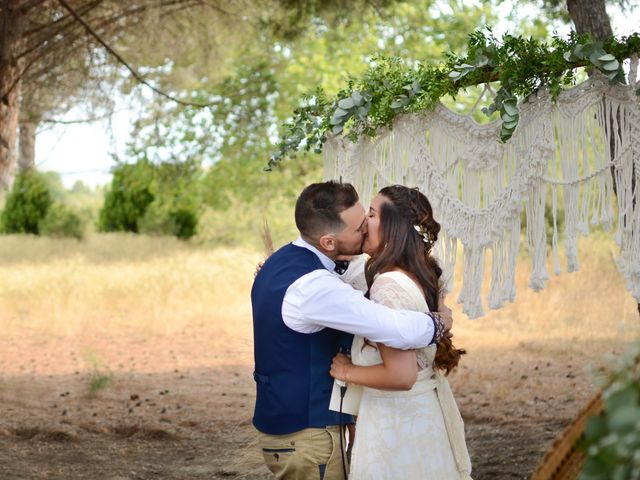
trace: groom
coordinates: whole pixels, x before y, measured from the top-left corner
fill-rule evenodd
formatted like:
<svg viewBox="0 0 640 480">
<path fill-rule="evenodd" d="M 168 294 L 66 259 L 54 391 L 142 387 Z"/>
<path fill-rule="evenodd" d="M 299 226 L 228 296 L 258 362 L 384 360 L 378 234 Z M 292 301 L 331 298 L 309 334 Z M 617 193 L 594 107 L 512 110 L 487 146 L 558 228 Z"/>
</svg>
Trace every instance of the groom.
<svg viewBox="0 0 640 480">
<path fill-rule="evenodd" d="M 328 409 L 333 383 L 329 373 L 331 361 L 340 346 L 350 347 L 351 337 L 341 332 L 361 335 L 372 341 L 400 349 L 421 348 L 436 341 L 452 324 L 450 312 L 428 315 L 422 313 L 393 310 L 370 301 L 359 291 L 344 283 L 334 271 L 336 257 L 360 254 L 367 227 L 366 214 L 352 185 L 330 181 L 310 185 L 303 190 L 296 203 L 295 218 L 300 237 L 276 252 L 265 262 L 255 279 L 251 294 L 253 312 L 256 401 L 253 423 L 259 432 L 259 441 L 266 464 L 278 479 L 302 479 L 336 480 L 344 478 L 342 460 L 340 422 L 339 414 Z"/>
</svg>

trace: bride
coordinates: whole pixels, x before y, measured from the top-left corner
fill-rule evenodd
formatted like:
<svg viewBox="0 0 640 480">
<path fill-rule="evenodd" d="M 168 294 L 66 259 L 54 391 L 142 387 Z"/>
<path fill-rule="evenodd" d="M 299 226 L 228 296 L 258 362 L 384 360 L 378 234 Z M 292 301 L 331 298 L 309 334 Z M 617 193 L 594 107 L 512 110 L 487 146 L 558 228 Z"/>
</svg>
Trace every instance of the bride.
<svg viewBox="0 0 640 480">
<path fill-rule="evenodd" d="M 470 480 L 471 466 L 464 438 L 464 425 L 445 375 L 455 368 L 464 350 L 455 349 L 448 335 L 439 343 L 420 350 L 403 351 L 370 342 L 364 338 L 355 336 L 351 350 L 352 360 L 339 353 L 333 360 L 331 375 L 336 379 L 364 386 L 357 422 L 357 433 L 352 453 L 350 480 L 371 479 L 427 479 L 440 480 L 459 479 Z M 439 302 L 443 301 L 439 286 L 442 270 L 430 253 L 441 226 L 433 219 L 431 205 L 425 196 L 416 189 L 397 185 L 383 188 L 372 202 L 368 217 L 368 233 L 362 250 L 370 256 L 364 269 L 370 299 L 393 308 L 420 311 L 438 311 Z"/>
</svg>

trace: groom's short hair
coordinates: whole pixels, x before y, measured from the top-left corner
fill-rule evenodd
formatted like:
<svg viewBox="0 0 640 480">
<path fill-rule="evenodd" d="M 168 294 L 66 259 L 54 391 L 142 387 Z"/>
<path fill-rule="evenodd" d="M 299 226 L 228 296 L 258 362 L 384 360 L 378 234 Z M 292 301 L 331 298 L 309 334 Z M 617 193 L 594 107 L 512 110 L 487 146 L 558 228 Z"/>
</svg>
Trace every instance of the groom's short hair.
<svg viewBox="0 0 640 480">
<path fill-rule="evenodd" d="M 359 199 L 357 192 L 351 184 L 332 181 L 309 184 L 301 193 L 296 203 L 295 212 L 296 225 L 303 237 L 312 238 L 317 238 L 331 231 L 337 232 L 342 230 L 345 225 L 339 214 L 356 204 Z"/>
</svg>

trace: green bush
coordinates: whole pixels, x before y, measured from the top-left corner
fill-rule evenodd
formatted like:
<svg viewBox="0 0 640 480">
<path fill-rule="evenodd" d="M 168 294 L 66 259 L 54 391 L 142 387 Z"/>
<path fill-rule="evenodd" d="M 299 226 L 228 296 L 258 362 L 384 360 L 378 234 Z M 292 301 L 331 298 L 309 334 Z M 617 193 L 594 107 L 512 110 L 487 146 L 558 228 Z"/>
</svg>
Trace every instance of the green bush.
<svg viewBox="0 0 640 480">
<path fill-rule="evenodd" d="M 610 375 L 610 384 L 603 392 L 604 407 L 602 415 L 589 418 L 581 446 L 586 452 L 586 460 L 579 480 L 622 480 L 640 478 L 640 345 L 634 345 L 621 360 L 619 365 Z"/>
<path fill-rule="evenodd" d="M 39 223 L 39 231 L 41 235 L 57 238 L 67 237 L 74 238 L 81 240 L 84 236 L 84 225 L 79 215 L 64 205 L 59 203 L 54 203 L 48 210 L 47 214 Z"/>
<path fill-rule="evenodd" d="M 153 192 L 154 172 L 154 166 L 147 162 L 139 162 L 135 164 L 120 164 L 114 171 L 110 190 L 105 195 L 104 204 L 99 215 L 99 230 L 106 232 L 121 231 L 138 232 L 138 223 L 155 197 Z"/>
<path fill-rule="evenodd" d="M 153 202 L 139 221 L 139 232 L 152 235 L 171 235 L 184 240 L 191 238 L 196 234 L 199 216 L 198 210 L 194 203 L 188 203 L 184 202 L 180 204 L 174 199 L 168 202 L 159 200 Z"/>
<path fill-rule="evenodd" d="M 149 205 L 144 214 L 138 221 L 138 232 L 142 234 L 153 235 L 168 235 L 169 228 L 168 217 L 168 209 L 167 205 L 159 200 L 156 200 Z"/>
<path fill-rule="evenodd" d="M 172 234 L 178 238 L 186 240 L 192 237 L 196 234 L 198 222 L 198 214 L 195 209 L 185 206 L 180 207 L 176 207 L 170 210 L 169 215 L 169 223 L 171 227 Z"/>
<path fill-rule="evenodd" d="M 52 203 L 52 197 L 46 180 L 39 172 L 28 170 L 19 173 L 15 179 L 12 190 L 6 198 L 5 207 L 0 218 L 0 224 L 4 233 L 22 233 L 39 234 L 39 223 L 46 215 L 48 210 Z"/>
</svg>

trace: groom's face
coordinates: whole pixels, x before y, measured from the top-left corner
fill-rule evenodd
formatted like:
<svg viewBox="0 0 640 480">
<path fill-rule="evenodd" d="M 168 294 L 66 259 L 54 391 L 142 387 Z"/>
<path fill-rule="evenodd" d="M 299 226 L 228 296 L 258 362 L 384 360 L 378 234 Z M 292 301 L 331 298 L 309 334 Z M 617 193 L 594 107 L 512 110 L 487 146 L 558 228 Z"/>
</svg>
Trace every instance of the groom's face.
<svg viewBox="0 0 640 480">
<path fill-rule="evenodd" d="M 336 250 L 338 255 L 358 255 L 362 253 L 362 248 L 367 231 L 366 213 L 361 203 L 357 202 L 355 205 L 343 211 L 340 215 L 345 225 L 342 231 L 335 235 L 336 242 L 337 246 Z"/>
</svg>

